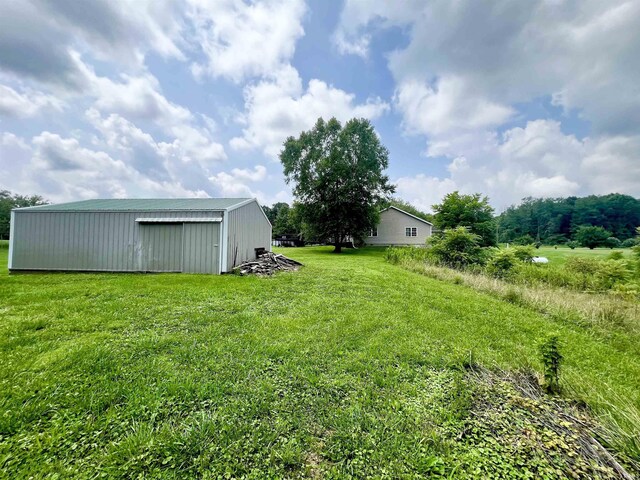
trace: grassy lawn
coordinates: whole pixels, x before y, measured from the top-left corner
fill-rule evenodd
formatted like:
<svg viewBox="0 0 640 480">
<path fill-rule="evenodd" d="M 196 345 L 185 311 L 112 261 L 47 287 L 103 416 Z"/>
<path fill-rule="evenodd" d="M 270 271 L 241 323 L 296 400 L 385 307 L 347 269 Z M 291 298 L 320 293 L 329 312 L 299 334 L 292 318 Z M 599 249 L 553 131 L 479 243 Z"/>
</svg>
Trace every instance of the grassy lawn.
<svg viewBox="0 0 640 480">
<path fill-rule="evenodd" d="M 612 251 L 621 251 L 627 257 L 631 256 L 632 252 L 630 248 L 620 249 L 599 248 L 591 249 L 581 247 L 573 249 L 563 246 L 558 246 L 557 249 L 551 246 L 543 246 L 535 250 L 536 255 L 545 257 L 549 259 L 551 264 L 564 264 L 567 259 L 576 256 L 580 256 L 598 259 L 605 259 L 610 255 Z"/>
<path fill-rule="evenodd" d="M 469 427 L 477 411 L 473 400 L 476 389 L 459 366 L 471 359 L 489 367 L 539 369 L 537 342 L 552 332 L 561 335 L 566 363 L 562 381 L 568 393 L 583 399 L 602 416 L 623 407 L 640 408 L 640 347 L 612 342 L 581 326 L 552 319 L 464 287 L 435 280 L 386 263 L 379 249 L 362 249 L 335 256 L 325 247 L 281 250 L 306 265 L 303 269 L 267 278 L 198 275 L 76 274 L 7 275 L 7 248 L 0 248 L 0 396 L 0 479 L 59 474 L 62 478 L 128 477 L 169 478 L 301 477 L 330 478 L 438 475 L 451 478 L 526 478 L 527 470 L 563 479 L 568 467 L 521 441 L 500 444 Z M 490 417 L 496 426 L 512 422 L 507 410 Z"/>
</svg>

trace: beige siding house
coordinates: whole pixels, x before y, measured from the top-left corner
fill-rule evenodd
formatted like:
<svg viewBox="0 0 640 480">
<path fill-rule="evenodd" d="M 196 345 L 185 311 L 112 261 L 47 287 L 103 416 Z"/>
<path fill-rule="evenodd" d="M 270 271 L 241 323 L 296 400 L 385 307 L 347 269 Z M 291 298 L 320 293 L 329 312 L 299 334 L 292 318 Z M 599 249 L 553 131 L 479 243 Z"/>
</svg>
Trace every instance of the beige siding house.
<svg viewBox="0 0 640 480">
<path fill-rule="evenodd" d="M 380 213 L 380 221 L 378 225 L 365 240 L 365 243 L 369 245 L 424 245 L 428 237 L 431 236 L 433 225 L 429 222 L 406 212 L 398 208 L 391 206 Z"/>
</svg>

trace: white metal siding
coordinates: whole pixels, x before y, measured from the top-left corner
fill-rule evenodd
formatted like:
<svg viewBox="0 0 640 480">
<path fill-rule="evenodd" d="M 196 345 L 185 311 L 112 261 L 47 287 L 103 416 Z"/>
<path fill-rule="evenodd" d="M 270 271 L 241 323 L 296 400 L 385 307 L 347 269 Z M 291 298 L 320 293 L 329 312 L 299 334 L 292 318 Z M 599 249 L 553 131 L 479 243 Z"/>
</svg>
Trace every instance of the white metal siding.
<svg viewBox="0 0 640 480">
<path fill-rule="evenodd" d="M 427 239 L 432 233 L 432 226 L 394 209 L 389 209 L 381 212 L 380 221 L 377 228 L 378 237 L 366 237 L 365 242 L 370 245 L 424 245 Z M 405 230 L 407 227 L 412 228 L 417 228 L 417 236 L 413 237 L 406 236 Z"/>
<path fill-rule="evenodd" d="M 140 231 L 141 225 L 134 220 L 145 217 L 185 218 L 222 217 L 221 212 L 203 211 L 162 211 L 144 212 L 140 211 L 112 212 L 55 212 L 19 211 L 13 212 L 11 251 L 10 265 L 12 270 L 80 270 L 103 271 L 144 271 Z"/>
<path fill-rule="evenodd" d="M 154 223 L 140 225 L 141 249 L 141 257 L 142 261 L 141 270 L 148 272 L 181 272 L 183 263 L 183 224 L 169 224 Z"/>
<path fill-rule="evenodd" d="M 227 224 L 227 271 L 245 261 L 255 259 L 255 248 L 263 247 L 270 252 L 271 246 L 272 229 L 261 208 L 257 202 L 253 201 L 243 206 L 229 212 L 224 220 Z"/>
<path fill-rule="evenodd" d="M 187 273 L 219 273 L 219 234 L 220 224 L 216 223 L 184 223 L 183 271 Z"/>
</svg>

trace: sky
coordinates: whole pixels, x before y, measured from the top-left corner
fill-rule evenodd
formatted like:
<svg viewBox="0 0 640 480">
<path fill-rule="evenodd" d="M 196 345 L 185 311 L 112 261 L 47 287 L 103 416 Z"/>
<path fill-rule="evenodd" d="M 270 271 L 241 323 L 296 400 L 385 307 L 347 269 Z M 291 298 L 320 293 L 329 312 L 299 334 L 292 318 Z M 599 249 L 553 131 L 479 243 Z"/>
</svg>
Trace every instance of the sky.
<svg viewBox="0 0 640 480">
<path fill-rule="evenodd" d="M 98 198 L 215 197 L 256 197 L 264 204 L 292 200 L 291 187 L 285 183 L 278 155 L 285 139 L 311 128 L 319 116 L 344 121 L 354 117 L 370 119 L 389 153 L 389 176 L 397 188 L 397 196 L 428 212 L 447 192 L 484 193 L 498 212 L 528 196 L 543 197 L 615 193 L 640 194 L 640 0 L 531 0 L 527 1 L 441 0 L 368 1 L 286 0 L 91 0 L 0 0 L 0 190 L 40 195 L 53 202 Z"/>
</svg>

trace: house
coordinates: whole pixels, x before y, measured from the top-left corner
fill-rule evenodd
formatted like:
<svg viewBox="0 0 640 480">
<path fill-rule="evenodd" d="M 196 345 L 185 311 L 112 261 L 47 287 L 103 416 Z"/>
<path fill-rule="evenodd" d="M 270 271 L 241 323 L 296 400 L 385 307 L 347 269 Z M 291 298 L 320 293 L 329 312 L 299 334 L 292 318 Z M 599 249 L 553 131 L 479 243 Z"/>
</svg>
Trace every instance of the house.
<svg viewBox="0 0 640 480">
<path fill-rule="evenodd" d="M 375 229 L 370 232 L 369 236 L 365 238 L 365 243 L 369 245 L 424 245 L 428 237 L 432 235 L 433 224 L 396 207 L 391 206 L 380 212 L 380 221 Z"/>
<path fill-rule="evenodd" d="M 11 228 L 9 250 L 9 271 L 32 270 L 146 272 L 224 273 L 246 260 L 255 259 L 257 249 L 270 250 L 272 226 L 257 201 L 251 198 L 194 198 L 190 199 L 101 199 L 15 209 L 11 212 Z"/>
</svg>

